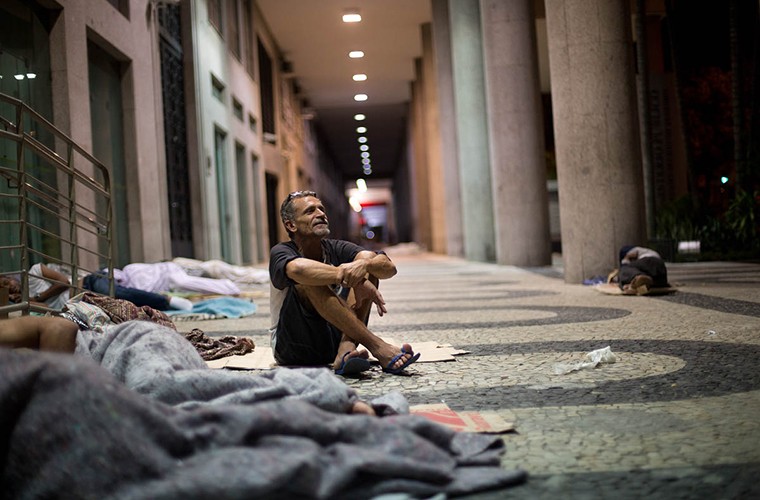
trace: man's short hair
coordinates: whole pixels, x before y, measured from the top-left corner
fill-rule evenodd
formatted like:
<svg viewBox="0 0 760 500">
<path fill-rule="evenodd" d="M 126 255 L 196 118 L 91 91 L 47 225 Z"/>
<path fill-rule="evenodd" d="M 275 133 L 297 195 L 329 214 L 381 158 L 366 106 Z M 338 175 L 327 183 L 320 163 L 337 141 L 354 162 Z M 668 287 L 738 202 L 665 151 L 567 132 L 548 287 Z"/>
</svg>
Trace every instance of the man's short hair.
<svg viewBox="0 0 760 500">
<path fill-rule="evenodd" d="M 281 220 L 284 226 L 286 221 L 292 221 L 295 217 L 295 209 L 293 203 L 296 198 L 313 197 L 318 198 L 317 193 L 313 191 L 303 190 L 299 190 L 290 193 L 282 203 L 280 210 Z M 287 233 L 291 236 L 291 232 L 286 228 Z"/>
</svg>

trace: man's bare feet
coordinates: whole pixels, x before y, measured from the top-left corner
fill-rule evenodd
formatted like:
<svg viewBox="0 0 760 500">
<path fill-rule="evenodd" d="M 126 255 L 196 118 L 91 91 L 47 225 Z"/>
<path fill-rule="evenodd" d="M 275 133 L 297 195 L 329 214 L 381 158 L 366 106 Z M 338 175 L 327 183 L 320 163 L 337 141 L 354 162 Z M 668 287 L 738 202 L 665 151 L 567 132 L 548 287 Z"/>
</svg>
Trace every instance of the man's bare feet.
<svg viewBox="0 0 760 500">
<path fill-rule="evenodd" d="M 400 349 L 387 344 L 390 348 L 390 354 L 385 357 L 376 355 L 383 369 L 383 371 L 395 374 L 399 373 L 406 367 L 414 362 L 419 358 L 419 354 L 415 354 L 410 344 L 404 343 Z"/>
<path fill-rule="evenodd" d="M 333 369 L 336 370 L 340 369 L 344 362 L 351 358 L 369 359 L 369 353 L 365 349 L 357 350 L 355 345 L 349 350 L 339 349 L 338 354 L 333 364 Z"/>
<path fill-rule="evenodd" d="M 369 354 L 365 349 L 357 350 L 355 344 L 343 342 L 341 345 L 346 346 L 339 351 L 338 357 L 334 363 L 333 368 L 336 375 L 347 376 L 354 376 L 364 372 L 370 369 Z"/>
</svg>

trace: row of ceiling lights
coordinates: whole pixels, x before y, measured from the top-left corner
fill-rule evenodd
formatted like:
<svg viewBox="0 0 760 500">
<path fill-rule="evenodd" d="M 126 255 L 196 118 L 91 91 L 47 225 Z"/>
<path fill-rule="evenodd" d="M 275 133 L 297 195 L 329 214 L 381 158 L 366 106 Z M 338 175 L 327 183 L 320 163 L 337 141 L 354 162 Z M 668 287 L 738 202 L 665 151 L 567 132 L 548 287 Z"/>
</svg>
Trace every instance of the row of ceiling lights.
<svg viewBox="0 0 760 500">
<path fill-rule="evenodd" d="M 14 74 L 13 77 L 17 80 L 22 80 L 26 78 L 29 79 L 35 79 L 37 75 L 34 73 L 29 72 L 31 73 L 22 73 Z M 4 75 L 0 75 L 0 79 L 2 79 Z"/>
<path fill-rule="evenodd" d="M 367 130 L 367 126 L 359 125 L 355 131 L 359 134 L 358 138 L 362 168 L 365 175 L 370 175 L 372 172 L 368 141 L 366 134 Z M 357 23 L 362 20 L 361 16 L 355 8 L 345 12 L 342 19 L 346 23 Z M 364 57 L 364 52 L 359 50 L 353 50 L 347 55 L 352 59 L 360 59 Z M 362 73 L 358 73 L 353 75 L 352 79 L 357 82 L 362 82 L 367 80 L 367 75 Z M 364 93 L 357 93 L 354 97 L 354 101 L 361 102 L 366 101 L 369 97 Z M 366 119 L 366 115 L 360 113 L 355 115 L 354 118 L 357 122 L 361 122 Z"/>
</svg>

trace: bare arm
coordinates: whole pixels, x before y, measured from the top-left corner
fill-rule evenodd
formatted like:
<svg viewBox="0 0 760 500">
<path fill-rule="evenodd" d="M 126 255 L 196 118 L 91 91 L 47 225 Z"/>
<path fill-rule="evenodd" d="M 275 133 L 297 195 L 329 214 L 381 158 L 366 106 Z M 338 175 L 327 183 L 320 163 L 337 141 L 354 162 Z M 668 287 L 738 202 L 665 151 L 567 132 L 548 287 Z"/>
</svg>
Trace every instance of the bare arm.
<svg viewBox="0 0 760 500">
<path fill-rule="evenodd" d="M 63 274 L 44 265 L 40 265 L 40 269 L 43 277 L 60 282 L 61 283 L 51 282 L 51 286 L 46 290 L 42 292 L 34 299 L 40 302 L 45 302 L 51 298 L 59 295 L 69 288 L 65 283 L 68 283 L 68 278 Z"/>
<path fill-rule="evenodd" d="M 327 285 L 338 284 L 342 282 L 344 278 L 344 270 L 340 267 L 336 267 L 313 260 L 305 258 L 297 258 L 290 261 L 286 266 L 286 273 L 288 277 L 299 284 L 308 285 Z"/>
<path fill-rule="evenodd" d="M 353 287 L 363 282 L 367 275 L 371 275 L 379 279 L 387 279 L 393 277 L 397 271 L 395 266 L 391 260 L 385 255 L 369 251 L 360 251 L 351 263 L 341 264 L 340 268 L 344 269 L 344 273 L 343 280 L 348 286 Z"/>
<path fill-rule="evenodd" d="M 638 257 L 638 247 L 631 249 L 624 257 L 621 262 L 621 263 L 625 264 L 629 264 L 632 261 L 637 259 Z"/>
</svg>

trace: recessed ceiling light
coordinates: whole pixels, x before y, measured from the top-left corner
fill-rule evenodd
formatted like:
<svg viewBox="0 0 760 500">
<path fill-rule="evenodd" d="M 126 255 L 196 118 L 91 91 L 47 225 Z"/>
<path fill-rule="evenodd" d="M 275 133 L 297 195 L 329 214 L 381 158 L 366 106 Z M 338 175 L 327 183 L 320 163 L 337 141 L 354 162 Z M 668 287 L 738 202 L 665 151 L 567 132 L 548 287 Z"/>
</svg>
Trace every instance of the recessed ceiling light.
<svg viewBox="0 0 760 500">
<path fill-rule="evenodd" d="M 362 151 L 360 156 L 363 158 L 369 158 L 370 154 L 369 152 L 365 151 L 363 153 Z"/>
<path fill-rule="evenodd" d="M 366 116 L 363 114 L 356 114 L 355 116 L 354 114 L 354 119 L 358 121 L 362 121 L 365 120 Z"/>
<path fill-rule="evenodd" d="M 359 102 L 366 101 L 368 98 L 367 94 L 357 94 L 354 96 L 354 100 Z"/>
<path fill-rule="evenodd" d="M 25 76 L 24 74 L 16 74 L 15 73 L 14 78 L 18 80 L 22 80 L 26 77 Z"/>
<path fill-rule="evenodd" d="M 344 14 L 343 14 L 342 18 L 343 22 L 348 23 L 356 23 L 361 21 L 362 19 L 361 15 L 358 12 L 354 11 L 349 11 Z"/>
<path fill-rule="evenodd" d="M 26 77 L 29 79 L 35 79 L 37 75 L 34 73 L 30 73 L 32 72 L 28 73 L 27 72 Z"/>
<path fill-rule="evenodd" d="M 349 57 L 352 58 L 363 58 L 364 56 L 364 52 L 362 51 L 356 50 L 354 51 L 350 51 L 349 53 Z"/>
<path fill-rule="evenodd" d="M 362 158 L 362 164 L 366 165 L 370 165 L 371 164 L 371 160 L 368 158 Z"/>
<path fill-rule="evenodd" d="M 367 168 L 363 170 L 364 174 L 366 175 L 370 175 L 372 173 L 372 169 L 371 168 Z"/>
<path fill-rule="evenodd" d="M 359 143 L 363 143 L 362 144 L 367 142 L 367 138 L 365 136 L 361 136 L 357 139 Z"/>
<path fill-rule="evenodd" d="M 366 127 L 362 126 L 358 127 L 357 127 L 356 131 L 361 134 L 366 133 L 367 129 Z"/>
<path fill-rule="evenodd" d="M 367 151 L 369 150 L 369 146 L 367 144 L 363 144 L 360 146 L 360 150 L 363 151 Z"/>
<path fill-rule="evenodd" d="M 367 75 L 365 74 L 354 74 L 352 77 L 353 80 L 358 82 L 359 81 L 366 81 L 367 79 Z"/>
</svg>

